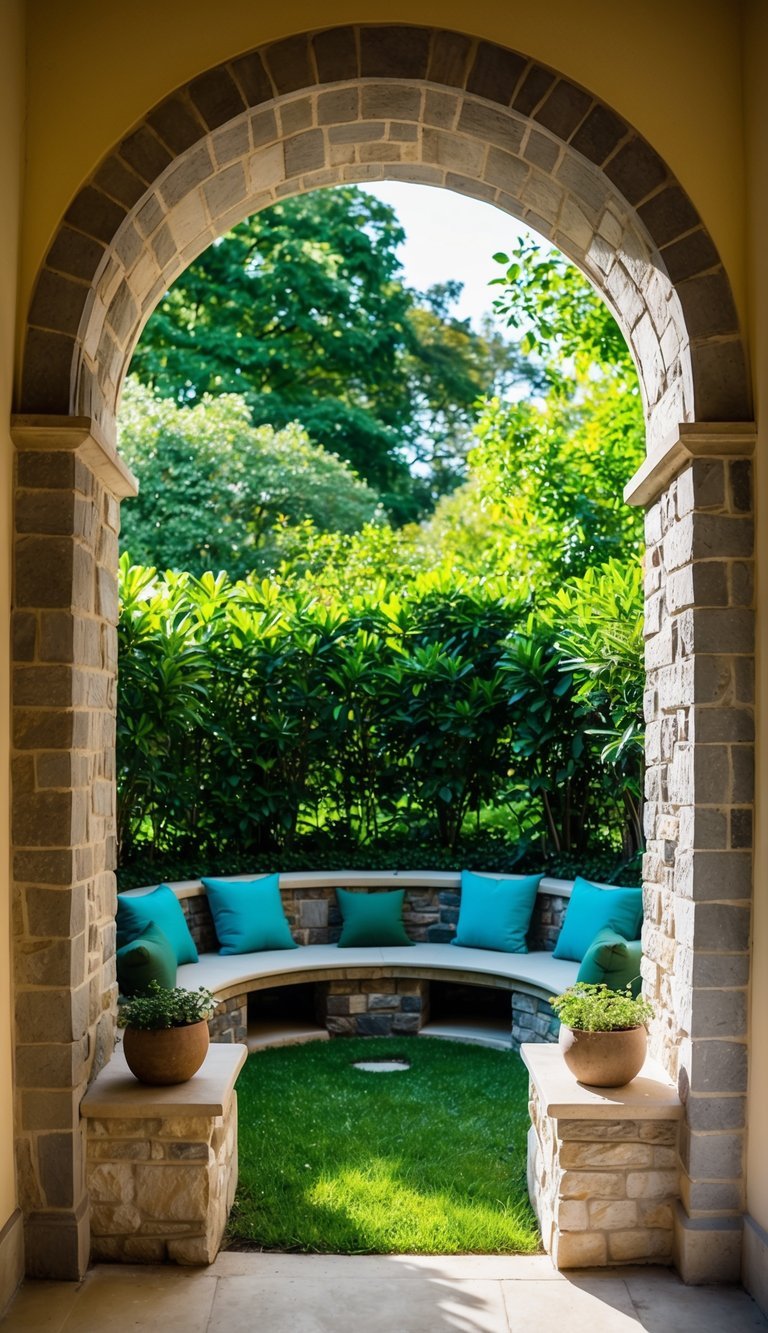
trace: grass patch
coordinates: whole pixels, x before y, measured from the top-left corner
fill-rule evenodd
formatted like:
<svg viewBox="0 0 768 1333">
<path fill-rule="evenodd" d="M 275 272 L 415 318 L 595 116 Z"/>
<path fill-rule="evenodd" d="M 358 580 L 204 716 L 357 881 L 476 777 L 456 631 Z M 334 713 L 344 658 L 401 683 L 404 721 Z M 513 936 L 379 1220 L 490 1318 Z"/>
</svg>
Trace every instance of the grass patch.
<svg viewBox="0 0 768 1333">
<path fill-rule="evenodd" d="M 518 1055 L 464 1044 L 424 1039 L 367 1038 L 346 1039 L 258 1053 L 249 1058 L 238 1080 L 240 1181 L 229 1229 L 230 1240 L 239 1246 L 328 1253 L 529 1253 L 539 1249 L 539 1236 L 524 1181 L 527 1126 L 527 1074 Z M 396 1057 L 409 1059 L 409 1070 L 388 1074 L 355 1070 L 353 1061 Z"/>
</svg>

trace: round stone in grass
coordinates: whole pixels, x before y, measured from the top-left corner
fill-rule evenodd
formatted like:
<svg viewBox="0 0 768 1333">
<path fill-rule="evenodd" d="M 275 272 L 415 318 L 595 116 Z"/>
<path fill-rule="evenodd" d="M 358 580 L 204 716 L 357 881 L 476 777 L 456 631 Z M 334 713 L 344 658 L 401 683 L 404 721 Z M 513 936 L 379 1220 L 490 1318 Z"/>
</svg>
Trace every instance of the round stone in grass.
<svg viewBox="0 0 768 1333">
<path fill-rule="evenodd" d="M 391 1059 L 380 1059 L 357 1061 L 353 1062 L 353 1068 L 367 1072 L 386 1073 L 404 1071 L 410 1069 L 410 1061 L 400 1058 L 395 1057 Z"/>
</svg>

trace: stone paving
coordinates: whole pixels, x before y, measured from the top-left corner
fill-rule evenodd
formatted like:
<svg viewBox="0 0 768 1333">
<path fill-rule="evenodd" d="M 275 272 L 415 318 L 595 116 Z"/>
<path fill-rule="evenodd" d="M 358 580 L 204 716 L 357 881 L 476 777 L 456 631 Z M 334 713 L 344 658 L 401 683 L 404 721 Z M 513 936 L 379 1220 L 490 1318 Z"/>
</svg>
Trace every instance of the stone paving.
<svg viewBox="0 0 768 1333">
<path fill-rule="evenodd" d="M 616 1269 L 605 1275 L 557 1274 L 546 1257 L 462 1256 L 322 1256 L 224 1252 L 207 1270 L 184 1270 L 172 1267 L 99 1266 L 91 1269 L 82 1283 L 28 1282 L 0 1325 L 3 1333 L 150 1333 L 233 1333 L 256 1329 L 269 1333 L 476 1333 L 533 1333 L 553 1327 L 567 1327 L 569 1333 L 737 1333 L 768 1328 L 768 1323 L 748 1296 L 738 1288 L 685 1287 L 672 1271 L 656 1268 Z"/>
</svg>

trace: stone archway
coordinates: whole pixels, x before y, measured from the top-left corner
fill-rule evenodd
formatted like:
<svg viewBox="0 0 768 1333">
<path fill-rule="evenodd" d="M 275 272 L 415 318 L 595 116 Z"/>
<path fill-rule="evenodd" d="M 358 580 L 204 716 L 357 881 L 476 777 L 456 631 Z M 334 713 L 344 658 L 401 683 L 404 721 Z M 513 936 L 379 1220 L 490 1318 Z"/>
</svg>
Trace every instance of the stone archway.
<svg viewBox="0 0 768 1333">
<path fill-rule="evenodd" d="M 635 354 L 645 399 L 649 453 L 630 494 L 648 508 L 648 853 L 646 868 L 645 984 L 660 1008 L 655 1047 L 688 1099 L 681 1163 L 680 1262 L 687 1275 L 735 1272 L 741 1209 L 752 800 L 752 533 L 750 404 L 744 353 L 727 276 L 693 204 L 650 145 L 590 93 L 516 52 L 438 30 L 363 25 L 290 38 L 212 69 L 150 111 L 115 148 L 71 202 L 38 278 L 29 313 L 15 438 L 18 448 L 14 638 L 14 807 L 19 1164 L 30 1273 L 73 1277 L 88 1259 L 88 1217 L 78 1113 L 86 1083 L 111 1050 L 114 991 L 114 693 L 118 500 L 133 484 L 115 452 L 115 418 L 123 378 L 142 325 L 174 277 L 221 232 L 279 197 L 334 183 L 391 177 L 440 185 L 491 201 L 554 240 L 587 274 L 612 306 Z"/>
</svg>

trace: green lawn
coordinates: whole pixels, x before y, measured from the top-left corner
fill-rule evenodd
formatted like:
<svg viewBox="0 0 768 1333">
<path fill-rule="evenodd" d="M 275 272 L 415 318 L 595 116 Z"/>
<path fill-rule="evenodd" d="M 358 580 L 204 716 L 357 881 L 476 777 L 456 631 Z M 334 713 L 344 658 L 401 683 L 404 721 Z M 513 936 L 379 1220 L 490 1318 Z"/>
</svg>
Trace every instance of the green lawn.
<svg viewBox="0 0 768 1333">
<path fill-rule="evenodd" d="M 525 1186 L 525 1148 L 528 1125 L 527 1076 L 518 1055 L 459 1043 L 422 1039 L 369 1038 L 336 1040 L 251 1055 L 238 1081 L 240 1182 L 229 1228 L 230 1241 L 238 1246 L 332 1253 L 529 1253 L 539 1248 L 539 1237 Z M 407 1072 L 377 1073 L 354 1070 L 353 1061 L 402 1055 L 412 1063 Z"/>
</svg>

